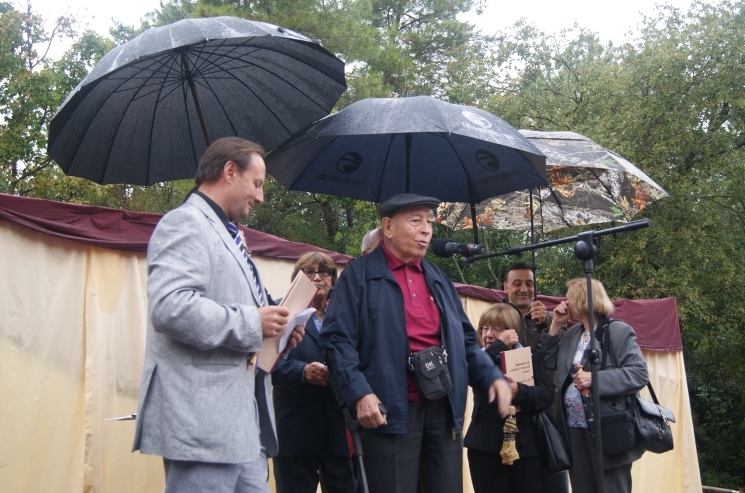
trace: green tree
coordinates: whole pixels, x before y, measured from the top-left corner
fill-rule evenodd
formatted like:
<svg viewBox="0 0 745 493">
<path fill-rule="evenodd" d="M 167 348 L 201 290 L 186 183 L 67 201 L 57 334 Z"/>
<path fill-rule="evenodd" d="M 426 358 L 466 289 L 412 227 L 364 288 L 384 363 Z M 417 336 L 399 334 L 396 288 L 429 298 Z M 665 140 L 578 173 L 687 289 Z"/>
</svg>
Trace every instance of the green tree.
<svg viewBox="0 0 745 493">
<path fill-rule="evenodd" d="M 745 3 L 724 1 L 714 5 L 697 3 L 685 14 L 670 7 L 660 9 L 657 16 L 647 20 L 641 35 L 631 44 L 601 47 L 590 33 L 578 28 L 550 37 L 525 24 L 517 25 L 512 34 L 499 39 L 499 60 L 503 70 L 498 94 L 490 101 L 493 109 L 518 126 L 546 130 L 570 130 L 582 133 L 633 161 L 672 195 L 650 207 L 642 215 L 653 218 L 653 228 L 604 240 L 596 264 L 596 276 L 603 281 L 613 297 L 654 298 L 669 296 L 677 297 L 703 482 L 711 485 L 733 487 L 745 485 L 743 451 L 735 438 L 745 425 L 745 399 L 742 360 L 745 355 L 745 339 L 740 328 L 745 302 L 740 284 L 745 272 L 741 261 L 743 238 L 743 105 L 744 98 L 742 53 L 745 31 Z M 541 269 L 557 273 L 566 260 L 545 258 Z"/>
<path fill-rule="evenodd" d="M 75 31 L 75 23 L 70 17 L 62 16 L 50 23 L 51 28 L 47 28 L 47 23 L 33 11 L 30 3 L 25 11 L 17 10 L 7 3 L 1 3 L 0 11 L 0 191 L 13 194 L 78 201 L 95 202 L 100 192 L 95 186 L 83 181 L 66 177 L 59 168 L 46 154 L 48 125 L 58 106 L 66 96 L 85 75 L 94 62 L 111 47 L 111 43 L 90 30 L 79 34 Z M 57 45 L 70 45 L 59 60 L 53 60 L 48 53 Z"/>
</svg>

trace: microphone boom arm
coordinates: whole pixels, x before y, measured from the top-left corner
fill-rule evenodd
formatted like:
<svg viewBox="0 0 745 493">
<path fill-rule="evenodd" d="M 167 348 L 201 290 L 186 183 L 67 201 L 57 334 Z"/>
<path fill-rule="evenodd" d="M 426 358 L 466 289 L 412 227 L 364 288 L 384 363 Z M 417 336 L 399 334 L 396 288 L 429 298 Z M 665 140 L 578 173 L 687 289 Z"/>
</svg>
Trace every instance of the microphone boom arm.
<svg viewBox="0 0 745 493">
<path fill-rule="evenodd" d="M 514 247 L 503 251 L 482 255 L 463 257 L 464 263 L 471 263 L 476 261 L 503 255 L 515 255 L 523 252 L 570 242 L 581 240 L 582 234 L 573 236 L 519 247 Z M 594 236 L 599 236 L 617 233 L 625 231 L 629 231 L 651 226 L 651 219 L 642 219 L 619 226 L 602 230 L 592 232 Z"/>
</svg>

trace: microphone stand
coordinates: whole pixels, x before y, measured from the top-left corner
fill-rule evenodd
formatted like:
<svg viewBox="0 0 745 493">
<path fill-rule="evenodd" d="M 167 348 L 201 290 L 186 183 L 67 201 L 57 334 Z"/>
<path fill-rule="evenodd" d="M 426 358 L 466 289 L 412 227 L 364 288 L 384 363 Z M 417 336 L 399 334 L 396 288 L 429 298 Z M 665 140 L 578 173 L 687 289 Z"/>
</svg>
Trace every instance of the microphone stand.
<svg viewBox="0 0 745 493">
<path fill-rule="evenodd" d="M 469 263 L 484 259 L 502 255 L 512 255 L 540 248 L 577 241 L 574 250 L 575 256 L 584 262 L 584 269 L 587 281 L 587 300 L 589 323 L 591 329 L 589 363 L 592 376 L 592 405 L 595 416 L 595 423 L 593 435 L 595 463 L 595 473 L 594 477 L 597 493 L 603 493 L 604 489 L 603 480 L 603 459 L 599 392 L 597 388 L 597 377 L 599 361 L 599 343 L 595 336 L 595 325 L 592 292 L 592 276 L 594 269 L 594 258 L 598 251 L 596 239 L 603 235 L 638 229 L 651 226 L 651 221 L 647 218 L 616 227 L 597 231 L 588 231 L 578 235 L 521 247 L 511 248 L 505 251 L 475 256 L 463 257 L 464 262 Z"/>
<path fill-rule="evenodd" d="M 577 235 L 579 239 L 574 248 L 575 257 L 583 261 L 587 284 L 588 321 L 591 335 L 589 344 L 590 352 L 587 361 L 590 366 L 592 382 L 591 399 L 594 418 L 596 424 L 590 434 L 594 444 L 595 468 L 595 490 L 599 493 L 603 493 L 604 489 L 603 476 L 602 429 L 602 417 L 600 413 L 600 405 L 599 392 L 597 387 L 599 359 L 599 343 L 595 335 L 596 328 L 595 326 L 592 287 L 592 276 L 594 269 L 594 258 L 598 250 L 595 241 L 595 232 L 590 231 Z"/>
</svg>

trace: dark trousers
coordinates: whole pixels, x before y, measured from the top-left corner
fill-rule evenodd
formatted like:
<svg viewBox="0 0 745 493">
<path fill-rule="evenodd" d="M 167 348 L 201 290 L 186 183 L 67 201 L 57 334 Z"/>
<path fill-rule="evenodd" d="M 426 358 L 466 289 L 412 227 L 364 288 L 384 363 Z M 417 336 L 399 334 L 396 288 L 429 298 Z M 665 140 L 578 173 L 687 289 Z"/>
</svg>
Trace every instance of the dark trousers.
<svg viewBox="0 0 745 493">
<path fill-rule="evenodd" d="M 468 457 L 470 474 L 475 493 L 543 493 L 543 467 L 539 457 L 520 458 L 511 465 L 502 465 L 501 456 L 472 449 L 468 449 Z"/>
<path fill-rule="evenodd" d="M 569 444 L 572 454 L 572 467 L 569 472 L 572 489 L 572 493 L 596 493 L 594 466 L 596 462 L 591 439 L 586 429 L 568 427 Z M 632 493 L 631 463 L 614 468 L 604 469 L 603 474 L 603 493 Z"/>
<path fill-rule="evenodd" d="M 357 489 L 352 463 L 350 457 L 339 457 L 332 454 L 327 449 L 319 454 L 290 456 L 273 458 L 274 475 L 277 493 L 316 493 L 320 481 L 323 493 L 354 493 Z"/>
<path fill-rule="evenodd" d="M 409 414 L 407 434 L 387 434 L 365 431 L 361 433 L 365 471 L 370 493 L 416 493 L 419 482 L 423 491 L 429 493 L 462 493 L 462 462 L 463 442 L 461 433 L 453 434 L 452 412 L 447 398 L 435 401 L 409 402 Z"/>
<path fill-rule="evenodd" d="M 543 477 L 544 493 L 569 493 L 569 477 L 567 471 L 563 471 L 556 473 L 549 473 L 544 470 Z"/>
</svg>

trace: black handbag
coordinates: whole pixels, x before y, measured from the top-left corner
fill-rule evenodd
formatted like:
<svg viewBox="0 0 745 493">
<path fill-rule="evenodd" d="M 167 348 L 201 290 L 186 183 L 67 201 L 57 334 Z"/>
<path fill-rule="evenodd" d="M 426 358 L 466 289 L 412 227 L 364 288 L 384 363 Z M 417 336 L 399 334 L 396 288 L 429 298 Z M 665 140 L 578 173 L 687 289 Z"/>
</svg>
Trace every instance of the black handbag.
<svg viewBox="0 0 745 493">
<path fill-rule="evenodd" d="M 567 444 L 553 420 L 547 415 L 545 411 L 540 411 L 535 417 L 536 425 L 537 441 L 540 454 L 544 469 L 550 473 L 554 473 L 566 470 L 570 468 L 572 464 L 572 460 L 571 453 Z"/>
<path fill-rule="evenodd" d="M 634 419 L 634 414 L 631 410 L 625 409 L 620 410 L 601 412 L 601 420 L 602 452 L 609 454 L 626 453 L 633 449 L 636 444 L 636 433 Z"/>
<path fill-rule="evenodd" d="M 618 452 L 625 452 L 631 450 L 634 446 L 639 445 L 646 450 L 655 453 L 663 453 L 673 449 L 673 440 L 669 422 L 676 422 L 672 411 L 660 405 L 651 385 L 648 381 L 647 386 L 654 403 L 643 399 L 637 393 L 633 396 L 626 396 L 626 411 L 616 411 L 610 414 L 602 414 L 601 421 L 603 444 L 603 452 L 608 453 L 614 453 L 609 449 L 614 449 Z M 610 347 L 610 337 L 608 331 L 609 322 L 604 328 L 603 340 L 607 351 L 604 350 L 602 368 L 605 369 L 607 353 L 610 353 L 615 367 L 619 367 Z M 633 432 L 633 441 L 629 447 L 629 427 Z M 608 431 L 606 431 L 606 420 L 608 420 Z M 621 413 L 625 414 L 622 418 L 617 415 Z M 629 414 L 632 421 L 629 426 Z"/>
<path fill-rule="evenodd" d="M 654 402 L 643 399 L 637 394 L 636 399 L 637 406 L 635 412 L 636 435 L 637 441 L 645 450 L 655 453 L 663 453 L 672 450 L 674 447 L 672 434 L 669 422 L 675 422 L 675 418 L 672 411 L 660 405 L 654 392 L 652 386 L 648 383 L 647 387 Z"/>
<path fill-rule="evenodd" d="M 420 395 L 427 400 L 433 400 L 441 398 L 447 395 L 452 389 L 452 384 L 447 365 L 445 353 L 442 347 L 436 346 L 430 346 L 420 351 L 410 354 L 408 360 L 408 369 L 412 374 L 417 384 Z"/>
</svg>

